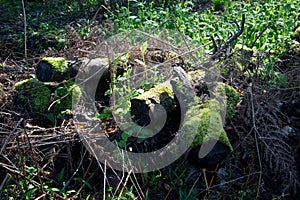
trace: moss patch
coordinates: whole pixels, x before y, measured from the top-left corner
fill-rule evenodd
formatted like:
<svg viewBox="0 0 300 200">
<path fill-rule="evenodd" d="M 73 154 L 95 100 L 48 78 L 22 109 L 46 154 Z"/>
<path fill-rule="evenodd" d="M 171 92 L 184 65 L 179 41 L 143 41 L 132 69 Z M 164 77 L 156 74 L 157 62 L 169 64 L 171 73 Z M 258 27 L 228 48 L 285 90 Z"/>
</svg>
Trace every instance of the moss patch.
<svg viewBox="0 0 300 200">
<path fill-rule="evenodd" d="M 158 84 L 158 85 L 153 88 L 152 88 L 148 91 L 140 95 L 139 94 L 139 99 L 142 100 L 154 99 L 157 102 L 155 103 L 160 103 L 159 95 L 163 93 L 165 93 L 170 97 L 173 99 L 174 97 L 174 93 L 173 95 L 172 89 L 165 84 Z"/>
<path fill-rule="evenodd" d="M 192 82 L 196 82 L 203 81 L 205 77 L 205 71 L 203 70 L 196 70 L 188 72 L 188 74 Z"/>
<path fill-rule="evenodd" d="M 197 132 L 194 139 L 192 143 L 192 147 L 197 147 L 202 145 L 202 144 L 211 140 L 216 140 L 221 142 L 227 146 L 232 150 L 232 147 L 225 131 L 223 127 L 223 123 L 222 118 L 218 110 L 216 110 L 212 108 L 207 107 L 203 108 L 202 105 L 198 105 L 189 109 L 186 116 L 188 120 L 183 124 L 183 130 L 186 131 L 194 131 L 195 124 L 198 124 Z"/>
<path fill-rule="evenodd" d="M 20 82 L 16 83 L 13 89 L 18 91 L 18 95 L 17 97 L 24 105 L 28 105 L 30 109 L 34 112 L 41 112 L 39 113 L 47 112 L 48 107 L 50 103 L 50 97 L 51 93 L 50 89 L 41 82 L 39 80 L 35 79 L 31 78 L 33 79 L 27 79 Z"/>
<path fill-rule="evenodd" d="M 56 106 L 56 112 L 58 112 L 59 113 L 68 109 L 72 109 L 72 105 L 76 105 L 79 101 L 82 95 L 81 89 L 72 81 L 69 81 L 66 83 L 61 84 L 61 86 L 57 87 L 54 93 L 55 94 Z"/>
<path fill-rule="evenodd" d="M 234 56 L 235 62 L 239 69 L 242 71 L 246 68 L 249 63 L 254 52 L 254 50 L 244 45 L 240 44 L 236 44 L 234 48 L 235 54 L 234 52 Z"/>
<path fill-rule="evenodd" d="M 62 73 L 66 72 L 68 69 L 68 65 L 66 60 L 62 57 L 45 57 L 41 60 L 46 62 L 48 63 L 53 67 L 54 71 L 56 71 Z"/>
<path fill-rule="evenodd" d="M 235 112 L 235 110 L 237 106 L 240 101 L 240 93 L 236 91 L 233 87 L 230 86 L 225 84 L 225 89 L 227 100 L 226 98 L 227 106 L 227 116 L 228 114 L 229 118 L 232 118 Z"/>
<path fill-rule="evenodd" d="M 299 27 L 295 30 L 293 38 L 297 41 L 300 42 L 300 27 Z"/>
<path fill-rule="evenodd" d="M 143 101 L 150 107 L 153 107 L 155 103 L 156 104 L 161 104 L 166 110 L 167 111 L 171 111 L 175 108 L 176 104 L 174 100 L 174 94 L 171 86 L 169 82 L 165 82 L 157 85 L 149 90 L 143 93 L 136 97 L 135 98 L 135 99 Z M 155 102 L 154 104 L 152 103 Z"/>
<path fill-rule="evenodd" d="M 140 100 L 143 100 L 148 101 L 146 100 L 152 99 L 157 103 L 159 104 L 163 99 L 162 99 L 161 95 L 164 94 L 166 95 L 166 98 L 170 98 L 174 99 L 174 95 L 170 85 L 169 83 L 165 83 L 163 84 L 159 84 L 152 88 L 146 92 L 138 96 L 139 101 Z"/>
<path fill-rule="evenodd" d="M 199 124 L 198 129 L 192 144 L 193 147 L 201 146 L 202 144 L 211 140 L 217 140 L 228 146 L 232 151 L 232 147 L 228 138 L 227 134 L 224 129 L 224 121 L 222 117 L 225 112 L 227 113 L 226 118 L 228 120 L 233 117 L 235 110 L 237 105 L 240 100 L 240 94 L 232 87 L 226 84 L 222 83 L 218 83 L 213 93 L 215 98 L 208 100 L 203 104 L 197 96 L 194 102 L 198 102 L 198 105 L 194 106 L 188 110 L 187 115 L 186 114 L 188 120 L 184 123 L 183 128 L 186 131 L 194 131 L 195 124 Z M 222 104 L 222 101 L 227 104 L 226 105 Z"/>
<path fill-rule="evenodd" d="M 300 51 L 300 42 L 296 41 L 297 40 L 292 40 L 290 47 L 290 50 L 289 48 L 288 53 L 293 54 L 298 54 Z"/>
<path fill-rule="evenodd" d="M 192 145 L 194 146 L 198 146 L 202 144 L 211 140 L 217 140 L 223 143 L 227 146 L 232 150 L 232 147 L 230 143 L 226 133 L 223 127 L 223 124 L 221 116 L 219 112 L 215 110 L 207 108 L 203 108 L 200 112 L 199 118 L 200 118 L 198 133 L 195 138 Z"/>
<path fill-rule="evenodd" d="M 226 101 L 226 116 L 227 120 L 231 119 L 233 117 L 236 107 L 238 104 L 240 100 L 240 95 L 233 87 L 228 85 L 224 83 L 218 83 L 213 93 L 215 97 L 215 99 L 218 99 L 219 101 L 216 100 L 209 100 L 208 103 L 209 107 L 211 108 L 215 107 L 216 108 L 221 112 L 223 111 L 222 108 L 221 100 L 223 100 L 224 104 Z"/>
</svg>

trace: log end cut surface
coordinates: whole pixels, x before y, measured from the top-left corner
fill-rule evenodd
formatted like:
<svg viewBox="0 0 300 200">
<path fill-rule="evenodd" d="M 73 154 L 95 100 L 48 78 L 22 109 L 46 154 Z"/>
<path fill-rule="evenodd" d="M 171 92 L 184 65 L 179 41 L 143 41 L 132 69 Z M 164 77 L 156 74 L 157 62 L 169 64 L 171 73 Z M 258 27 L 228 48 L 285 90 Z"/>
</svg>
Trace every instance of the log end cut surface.
<svg viewBox="0 0 300 200">
<path fill-rule="evenodd" d="M 53 70 L 52 66 L 48 63 L 44 61 L 40 61 L 37 67 L 36 72 L 37 79 L 43 82 L 47 82 L 50 81 L 53 75 Z"/>
</svg>

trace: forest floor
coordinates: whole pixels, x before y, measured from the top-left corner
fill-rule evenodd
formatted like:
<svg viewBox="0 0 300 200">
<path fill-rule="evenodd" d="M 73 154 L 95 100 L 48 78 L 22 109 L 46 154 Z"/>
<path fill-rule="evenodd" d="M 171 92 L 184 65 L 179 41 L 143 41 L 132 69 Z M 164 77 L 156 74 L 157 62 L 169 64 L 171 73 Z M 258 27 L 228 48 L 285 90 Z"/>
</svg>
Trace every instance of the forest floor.
<svg viewBox="0 0 300 200">
<path fill-rule="evenodd" d="M 103 10 L 98 10 L 91 5 L 89 12 L 75 12 L 65 13 L 55 16 L 49 13 L 48 18 L 37 19 L 39 10 L 33 12 L 34 6 L 28 8 L 27 13 L 28 27 L 44 27 L 48 34 L 28 29 L 26 47 L 24 41 L 24 15 L 11 12 L 23 13 L 19 4 L 13 5 L 11 9 L 4 8 L 5 4 L 0 4 L 0 10 L 3 11 L 0 17 L 0 167 L 0 199 L 23 199 L 27 198 L 44 199 L 102 199 L 105 193 L 107 199 L 135 199 L 191 199 L 299 199 L 300 195 L 300 55 L 300 48 L 288 47 L 288 51 L 280 56 L 282 61 L 273 68 L 286 75 L 288 87 L 270 87 L 266 81 L 254 76 L 250 77 L 236 76 L 230 77 L 230 84 L 238 90 L 241 96 L 241 101 L 232 120 L 226 124 L 225 129 L 233 148 L 233 152 L 223 161 L 213 169 L 200 169 L 188 163 L 183 156 L 169 166 L 147 174 L 136 174 L 124 173 L 110 169 L 101 164 L 85 149 L 76 130 L 73 119 L 69 117 L 59 121 L 55 126 L 50 125 L 47 116 L 42 116 L 32 112 L 16 101 L 17 92 L 13 90 L 13 86 L 18 82 L 32 76 L 39 61 L 46 56 L 54 56 L 64 57 L 69 60 L 78 60 L 88 56 L 91 49 L 104 40 L 104 34 L 103 29 L 110 30 L 114 24 L 108 20 L 103 20 Z M 89 34 L 82 34 L 84 23 L 80 18 L 92 18 L 97 19 L 88 23 Z M 52 31 L 53 27 L 61 27 Z M 50 22 L 54 24 L 45 24 Z"/>
</svg>

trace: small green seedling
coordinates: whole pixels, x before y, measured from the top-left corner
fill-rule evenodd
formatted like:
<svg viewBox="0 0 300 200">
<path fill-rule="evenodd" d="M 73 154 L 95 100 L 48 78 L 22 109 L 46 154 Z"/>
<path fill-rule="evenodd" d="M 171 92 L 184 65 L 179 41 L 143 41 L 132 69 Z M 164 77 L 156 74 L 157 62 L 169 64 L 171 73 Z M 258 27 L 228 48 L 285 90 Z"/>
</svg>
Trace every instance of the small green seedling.
<svg viewBox="0 0 300 200">
<path fill-rule="evenodd" d="M 112 116 L 110 112 L 109 107 L 105 107 L 102 113 L 96 113 L 95 117 L 102 120 L 105 119 L 106 119 Z"/>
</svg>

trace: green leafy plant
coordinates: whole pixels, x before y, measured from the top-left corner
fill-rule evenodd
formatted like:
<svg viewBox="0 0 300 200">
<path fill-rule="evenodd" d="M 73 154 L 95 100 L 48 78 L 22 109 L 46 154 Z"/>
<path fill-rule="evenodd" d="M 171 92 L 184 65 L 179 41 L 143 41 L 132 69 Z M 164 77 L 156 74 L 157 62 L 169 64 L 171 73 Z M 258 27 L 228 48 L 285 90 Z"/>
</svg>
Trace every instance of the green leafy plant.
<svg viewBox="0 0 300 200">
<path fill-rule="evenodd" d="M 145 53 L 147 49 L 147 45 L 148 47 L 147 42 L 148 41 L 144 42 L 141 46 L 141 48 L 140 48 L 143 61 L 144 64 L 145 62 Z"/>
<path fill-rule="evenodd" d="M 217 14 L 211 10 L 207 9 L 201 12 L 192 12 L 195 1 L 189 1 L 174 3 L 173 7 L 157 7 L 152 2 L 147 6 L 131 2 L 130 6 L 122 7 L 115 11 L 115 15 L 107 15 L 116 25 L 117 31 L 124 31 L 135 28 L 145 30 L 154 29 L 164 22 L 161 27 L 167 29 L 179 30 L 184 35 L 189 37 L 187 40 L 194 44 L 201 45 L 211 42 L 211 36 L 221 41 L 225 41 L 230 35 L 233 30 L 238 29 L 233 21 L 240 20 L 242 13 L 246 13 L 246 18 L 245 29 L 242 36 L 234 42 L 244 44 L 251 48 L 256 47 L 259 52 L 264 53 L 272 52 L 269 55 L 272 66 L 276 57 L 285 51 L 289 42 L 294 34 L 294 22 L 297 17 L 297 12 L 300 8 L 300 4 L 292 0 L 282 1 L 234 1 L 230 2 L 226 0 L 214 0 L 213 3 L 216 9 L 226 8 L 222 15 Z M 275 78 L 280 82 L 284 82 L 283 75 L 275 74 L 281 78 Z M 206 49 L 213 50 L 213 45 L 207 45 Z M 270 61 L 265 61 L 264 66 Z M 282 83 L 276 84 L 274 85 L 282 85 Z"/>
<path fill-rule="evenodd" d="M 112 116 L 110 111 L 109 107 L 105 107 L 102 112 L 103 113 L 96 113 L 96 118 L 100 119 L 103 120 L 101 119 L 106 119 Z"/>
<path fill-rule="evenodd" d="M 54 196 L 56 196 L 71 197 L 69 196 L 76 193 L 76 191 L 74 190 L 70 190 L 64 191 L 55 187 L 51 186 L 52 185 L 52 181 L 46 181 L 41 184 L 35 181 L 35 180 L 40 172 L 40 171 L 41 170 L 36 167 L 32 166 L 27 166 L 25 165 L 24 173 L 25 177 L 21 179 L 17 183 L 16 181 L 13 177 L 9 177 L 6 184 L 0 194 L 4 196 L 8 196 L 13 199 L 19 199 L 20 195 L 24 197 L 24 199 L 29 200 L 37 197 L 43 194 L 48 198 L 51 199 L 56 197 Z M 16 158 L 17 162 L 21 162 L 23 161 L 18 160 L 22 158 L 18 157 Z M 14 192 L 18 190 L 18 193 Z"/>
<path fill-rule="evenodd" d="M 127 189 L 122 190 L 118 196 L 113 196 L 109 195 L 105 198 L 108 200 L 133 200 L 137 197 L 136 196 L 133 192 L 133 186 L 131 186 L 129 190 Z M 108 192 L 112 191 L 112 188 L 111 187 L 107 189 L 106 192 Z"/>
</svg>

